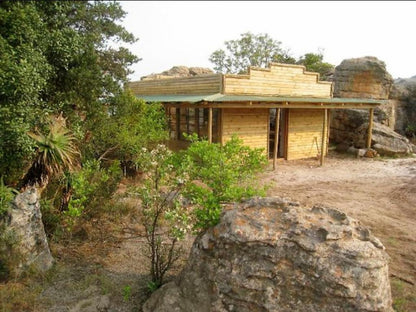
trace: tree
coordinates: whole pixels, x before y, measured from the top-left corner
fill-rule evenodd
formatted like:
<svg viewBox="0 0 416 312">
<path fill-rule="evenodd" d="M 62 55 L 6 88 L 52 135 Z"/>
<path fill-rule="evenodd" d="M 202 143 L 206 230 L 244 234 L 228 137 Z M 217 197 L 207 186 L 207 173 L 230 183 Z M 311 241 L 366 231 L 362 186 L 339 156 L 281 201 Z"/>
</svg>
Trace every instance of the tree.
<svg viewBox="0 0 416 312">
<path fill-rule="evenodd" d="M 84 150 L 85 156 L 92 158 L 103 160 L 111 160 L 118 159 L 121 163 L 125 172 L 134 165 L 143 147 L 149 148 L 153 148 L 160 142 L 168 138 L 167 123 L 166 115 L 163 106 L 159 104 L 146 104 L 143 100 L 137 99 L 128 89 L 115 96 L 111 99 L 107 107 L 103 110 L 102 114 L 90 120 L 87 127 L 91 133 L 91 137 L 90 142 Z"/>
<path fill-rule="evenodd" d="M 233 40 L 225 41 L 225 44 L 227 52 L 222 49 L 217 50 L 212 53 L 209 59 L 214 65 L 214 70 L 223 73 L 246 73 L 249 66 L 267 67 L 270 62 L 274 62 L 294 64 L 296 60 L 290 56 L 289 52 L 281 47 L 281 42 L 273 39 L 267 34 L 259 34 L 255 35 L 249 32 L 241 34 L 241 38 L 237 40 Z"/>
<path fill-rule="evenodd" d="M 35 144 L 26 133 L 37 127 L 43 131 L 47 129 L 47 116 L 51 114 L 59 115 L 62 111 L 67 120 L 69 127 L 79 139 L 84 138 L 86 121 L 103 113 L 103 107 L 112 97 L 121 92 L 130 72 L 128 66 L 140 60 L 124 47 L 114 48 L 114 43 L 131 43 L 137 40 L 117 22 L 126 15 L 118 2 L 80 1 L 1 1 L 0 6 L 0 91 L 0 173 L 8 184 L 14 184 L 23 173 L 22 169 L 32 162 L 35 155 Z"/>
<path fill-rule="evenodd" d="M 307 53 L 300 57 L 296 64 L 299 64 L 304 65 L 308 71 L 321 73 L 320 74 L 320 78 L 323 80 L 327 80 L 329 76 L 334 68 L 334 65 L 324 62 L 323 61 L 323 54 L 320 50 L 318 53 Z"/>
<path fill-rule="evenodd" d="M 304 65 L 308 71 L 319 72 L 322 80 L 327 80 L 329 75 L 334 68 L 332 64 L 323 62 L 323 54 L 320 50 L 318 53 L 307 53 L 297 60 L 289 54 L 289 52 L 281 47 L 281 42 L 273 39 L 267 34 L 259 34 L 255 35 L 249 32 L 239 35 L 242 37 L 238 40 L 225 41 L 227 52 L 222 49 L 217 50 L 212 53 L 209 59 L 214 65 L 214 70 L 223 73 L 247 73 L 249 66 L 253 66 L 265 68 L 272 62 Z"/>
<path fill-rule="evenodd" d="M 41 133 L 29 133 L 29 135 L 36 143 L 37 149 L 35 159 L 22 180 L 22 188 L 29 186 L 33 186 L 38 187 L 41 191 L 48 183 L 50 178 L 54 175 L 62 173 L 65 170 L 73 169 L 78 156 L 78 151 L 74 144 L 74 138 L 65 126 L 65 119 L 61 116 L 51 118 L 49 125 L 49 132 L 45 135 Z"/>
</svg>

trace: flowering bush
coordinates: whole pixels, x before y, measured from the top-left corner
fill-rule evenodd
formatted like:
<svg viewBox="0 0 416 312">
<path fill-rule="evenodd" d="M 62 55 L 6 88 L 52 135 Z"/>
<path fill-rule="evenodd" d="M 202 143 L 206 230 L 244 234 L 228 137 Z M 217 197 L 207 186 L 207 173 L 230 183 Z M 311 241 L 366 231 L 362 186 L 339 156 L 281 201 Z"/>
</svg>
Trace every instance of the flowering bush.
<svg viewBox="0 0 416 312">
<path fill-rule="evenodd" d="M 178 241 L 183 238 L 192 228 L 191 216 L 186 208 L 181 203 L 181 192 L 188 181 L 188 177 L 185 170 L 179 170 L 179 168 L 174 166 L 172 152 L 167 149 L 165 145 L 160 144 L 150 151 L 143 147 L 138 160 L 138 165 L 145 173 L 144 180 L 142 186 L 135 190 L 141 201 L 141 221 L 145 229 L 145 236 L 149 250 L 151 281 L 153 288 L 158 288 L 163 282 L 164 275 L 172 266 L 179 257 L 180 250 L 177 246 Z"/>
<path fill-rule="evenodd" d="M 224 202 L 237 201 L 247 197 L 261 194 L 261 189 L 252 186 L 253 177 L 256 172 L 260 171 L 267 160 L 262 150 L 249 148 L 242 145 L 242 141 L 234 137 L 224 145 L 216 144 L 211 144 L 206 141 L 199 141 L 192 136 L 192 142 L 187 150 L 174 154 L 161 144 L 152 150 L 142 148 L 137 165 L 145 172 L 143 185 L 134 191 L 141 200 L 141 220 L 145 230 L 145 235 L 149 250 L 151 280 L 152 289 L 158 288 L 163 282 L 164 275 L 179 257 L 180 251 L 177 244 L 188 232 L 205 229 L 218 223 Z M 192 210 L 185 204 L 186 200 L 193 205 Z"/>
</svg>

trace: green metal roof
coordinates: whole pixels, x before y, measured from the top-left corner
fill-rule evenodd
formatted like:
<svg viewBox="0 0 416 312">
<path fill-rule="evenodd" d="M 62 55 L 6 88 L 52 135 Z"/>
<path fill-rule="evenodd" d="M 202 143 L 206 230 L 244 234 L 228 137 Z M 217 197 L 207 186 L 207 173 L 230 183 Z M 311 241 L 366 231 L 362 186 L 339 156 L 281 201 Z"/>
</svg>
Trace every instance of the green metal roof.
<svg viewBox="0 0 416 312">
<path fill-rule="evenodd" d="M 330 104 L 339 103 L 352 104 L 356 103 L 369 104 L 374 104 L 376 105 L 385 102 L 384 100 L 365 99 L 353 98 L 312 98 L 314 97 L 306 98 L 289 97 L 267 96 L 243 95 L 227 95 L 219 93 L 214 94 L 202 95 L 182 95 L 178 94 L 164 95 L 137 95 L 136 97 L 144 100 L 147 102 L 167 102 L 171 103 L 178 102 L 194 103 L 203 102 L 276 102 L 309 103 L 326 103 Z"/>
</svg>

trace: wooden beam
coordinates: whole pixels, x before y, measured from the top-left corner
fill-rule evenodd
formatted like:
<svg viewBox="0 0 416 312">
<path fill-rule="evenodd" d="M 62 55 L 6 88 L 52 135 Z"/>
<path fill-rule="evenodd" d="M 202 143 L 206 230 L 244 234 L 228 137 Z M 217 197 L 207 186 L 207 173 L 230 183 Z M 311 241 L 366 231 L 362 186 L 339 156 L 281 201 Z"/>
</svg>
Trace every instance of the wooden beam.
<svg viewBox="0 0 416 312">
<path fill-rule="evenodd" d="M 206 102 L 194 103 L 184 102 L 178 103 L 164 102 L 163 104 L 169 107 L 181 107 L 206 108 L 210 107 L 215 108 L 274 108 L 278 107 L 283 108 L 291 108 L 314 109 L 327 109 L 331 108 L 336 109 L 368 109 L 376 107 L 378 105 L 368 104 L 363 104 L 351 103 L 347 104 L 339 103 L 324 103 L 321 107 L 320 103 L 296 102 L 256 102 L 252 101 L 250 106 L 249 102 L 242 101 L 240 102 Z"/>
<path fill-rule="evenodd" d="M 326 147 L 326 155 L 328 155 L 329 147 L 330 132 L 332 111 L 330 108 L 328 111 L 328 115 L 327 130 Z"/>
<path fill-rule="evenodd" d="M 211 143 L 212 143 L 212 107 L 209 107 L 208 112 L 208 142 Z"/>
<path fill-rule="evenodd" d="M 326 109 L 324 110 L 323 123 L 322 136 L 321 147 L 320 162 L 320 166 L 323 166 L 326 149 L 325 147 L 326 143 L 327 130 L 328 116 L 328 109 Z"/>
<path fill-rule="evenodd" d="M 220 136 L 220 144 L 223 145 L 224 145 L 224 134 L 223 136 L 224 130 L 224 125 L 223 121 L 224 117 L 224 111 L 221 107 L 219 110 L 219 122 L 220 128 L 219 126 Z"/>
<path fill-rule="evenodd" d="M 369 123 L 367 136 L 367 140 L 366 149 L 371 148 L 372 134 L 373 122 L 374 112 L 374 108 L 370 108 L 369 111 Z"/>
<path fill-rule="evenodd" d="M 180 108 L 176 108 L 176 136 L 179 141 L 181 137 L 180 130 Z"/>
<path fill-rule="evenodd" d="M 200 125 L 199 121 L 200 117 L 200 112 L 199 114 L 200 109 L 199 108 L 195 108 L 195 129 L 198 136 L 199 138 L 200 136 Z"/>
<path fill-rule="evenodd" d="M 273 170 L 277 169 L 276 168 L 277 157 L 279 140 L 280 119 L 280 108 L 276 108 L 275 119 L 275 132 L 274 141 L 273 160 Z"/>
</svg>

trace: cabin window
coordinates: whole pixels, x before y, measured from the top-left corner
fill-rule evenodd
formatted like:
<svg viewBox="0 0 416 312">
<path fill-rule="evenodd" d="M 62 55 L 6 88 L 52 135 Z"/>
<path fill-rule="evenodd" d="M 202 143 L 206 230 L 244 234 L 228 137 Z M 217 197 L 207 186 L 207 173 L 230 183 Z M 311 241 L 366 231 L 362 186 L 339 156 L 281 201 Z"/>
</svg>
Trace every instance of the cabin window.
<svg viewBox="0 0 416 312">
<path fill-rule="evenodd" d="M 200 137 L 207 138 L 208 134 L 208 108 L 178 108 L 172 107 L 167 109 L 170 134 L 170 138 L 174 140 L 185 140 L 183 133 L 188 134 L 196 133 Z M 220 109 L 215 108 L 213 109 L 212 132 L 212 142 L 220 142 Z"/>
</svg>

